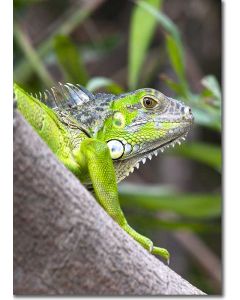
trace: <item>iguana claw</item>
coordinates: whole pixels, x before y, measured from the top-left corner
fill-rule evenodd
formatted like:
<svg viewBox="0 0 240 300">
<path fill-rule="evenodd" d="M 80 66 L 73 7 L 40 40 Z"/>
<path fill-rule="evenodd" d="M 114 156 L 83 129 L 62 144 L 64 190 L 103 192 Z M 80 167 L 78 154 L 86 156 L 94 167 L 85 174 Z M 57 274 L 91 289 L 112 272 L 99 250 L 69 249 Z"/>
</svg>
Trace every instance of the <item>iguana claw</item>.
<svg viewBox="0 0 240 300">
<path fill-rule="evenodd" d="M 170 253 L 165 248 L 153 247 L 153 249 L 151 253 L 157 255 L 161 256 L 162 257 L 166 260 L 168 265 L 169 265 L 170 261 Z"/>
<path fill-rule="evenodd" d="M 164 258 L 167 262 L 168 265 L 170 261 L 170 255 L 168 251 L 164 248 L 157 247 L 153 246 L 153 242 L 148 238 L 142 235 L 137 232 L 131 227 L 126 223 L 121 227 L 131 236 L 140 244 L 147 250 L 151 253 L 155 255 L 158 255 Z"/>
</svg>

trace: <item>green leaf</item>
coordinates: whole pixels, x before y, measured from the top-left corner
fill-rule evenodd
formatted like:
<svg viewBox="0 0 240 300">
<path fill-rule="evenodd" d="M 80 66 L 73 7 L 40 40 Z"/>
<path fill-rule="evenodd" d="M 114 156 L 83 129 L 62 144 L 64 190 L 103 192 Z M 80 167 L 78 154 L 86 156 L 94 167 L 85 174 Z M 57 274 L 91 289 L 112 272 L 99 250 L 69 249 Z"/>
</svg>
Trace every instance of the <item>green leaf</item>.
<svg viewBox="0 0 240 300">
<path fill-rule="evenodd" d="M 146 4 L 153 8 L 158 10 L 163 0 L 146 0 L 144 1 L 139 1 L 135 7 L 134 6 L 133 12 L 131 18 L 130 30 L 129 43 L 129 61 L 128 80 L 130 89 L 136 89 L 139 78 L 140 73 L 146 54 L 148 48 L 153 37 L 154 31 L 156 27 L 156 19 L 151 17 L 153 16 L 141 6 Z"/>
<path fill-rule="evenodd" d="M 38 54 L 30 42 L 29 39 L 25 33 L 17 22 L 16 23 L 15 21 L 13 30 L 14 34 L 14 38 L 17 44 L 23 52 L 26 58 L 27 59 L 38 76 L 47 87 L 50 87 L 54 85 L 54 80 L 43 62 L 40 58 Z"/>
<path fill-rule="evenodd" d="M 184 90 L 183 92 L 182 86 L 178 83 L 174 81 L 166 75 L 164 74 L 161 75 L 161 80 L 163 80 L 166 85 L 173 91 L 178 95 L 182 96 L 184 97 L 185 95 Z"/>
<path fill-rule="evenodd" d="M 180 41 L 180 33 L 177 27 L 168 16 L 167 16 L 155 7 L 148 2 L 146 1 L 141 1 L 137 2 L 137 3 L 139 7 L 140 7 L 153 16 L 167 33 L 171 35 L 176 39 Z"/>
<path fill-rule="evenodd" d="M 49 55 L 49 51 L 51 51 L 53 43 L 53 38 L 59 34 L 64 35 L 68 35 L 78 26 L 88 19 L 89 17 L 95 10 L 98 6 L 97 2 L 92 2 L 92 6 L 89 2 L 83 5 L 78 1 L 80 3 L 76 3 L 76 5 L 70 7 L 68 11 L 66 11 L 67 16 L 64 21 L 61 15 L 55 22 L 59 24 L 53 30 L 50 34 L 35 50 L 40 58 L 44 58 Z M 32 73 L 33 67 L 27 59 L 22 59 L 24 60 L 20 61 L 14 69 L 14 80 L 18 82 L 26 82 L 30 77 Z"/>
<path fill-rule="evenodd" d="M 160 218 L 153 215 L 148 216 L 146 215 L 139 215 L 128 213 L 128 221 L 135 226 L 132 227 L 140 227 L 145 230 L 159 230 L 159 228 L 167 230 L 188 230 L 193 231 L 198 233 L 211 232 L 215 232 L 213 233 L 220 232 L 220 230 L 219 225 L 211 222 L 206 222 L 206 220 L 199 220 L 199 222 L 194 221 L 190 220 L 166 220 L 161 220 Z"/>
<path fill-rule="evenodd" d="M 175 82 L 167 78 L 163 78 L 166 84 L 179 96 L 192 107 L 196 123 L 210 128 L 219 131 L 221 130 L 221 102 L 220 98 L 221 92 L 218 84 L 215 78 L 211 76 L 208 76 L 203 79 L 203 85 L 206 87 L 202 94 L 198 95 L 194 95 L 191 91 L 186 77 L 185 64 L 184 49 L 179 29 L 177 27 L 163 12 L 158 10 L 147 3 L 143 1 L 138 1 L 138 6 L 150 13 L 158 22 L 166 33 L 166 48 L 172 66 L 178 78 L 178 82 Z M 214 101 L 207 97 L 212 96 L 220 100 Z"/>
<path fill-rule="evenodd" d="M 173 68 L 177 75 L 181 84 L 181 88 L 183 92 L 185 97 L 188 97 L 189 93 L 189 89 L 186 78 L 185 69 L 185 63 L 183 46 L 180 33 L 176 25 L 162 12 L 157 10 L 153 7 L 146 3 L 140 1 L 138 5 L 151 14 L 158 22 L 166 33 L 166 46 L 169 58 Z"/>
<path fill-rule="evenodd" d="M 156 186 L 149 186 L 129 185 L 124 184 L 119 186 L 119 190 L 120 200 L 125 206 L 134 207 L 138 207 L 146 209 L 152 211 L 159 211 L 157 210 L 165 211 L 174 212 L 180 215 L 188 217 L 199 218 L 210 218 L 219 216 L 221 213 L 221 196 L 218 194 L 183 194 L 171 192 L 167 192 Z"/>
<path fill-rule="evenodd" d="M 195 119 L 195 123 L 200 124 L 198 125 L 206 126 L 209 128 L 219 131 L 221 130 L 221 112 L 219 111 L 211 111 L 209 106 L 207 107 L 200 104 L 201 105 L 196 105 L 196 103 L 190 102 L 189 102 L 192 108 L 193 114 Z"/>
<path fill-rule="evenodd" d="M 180 82 L 184 85 L 186 85 L 185 69 L 184 64 L 184 58 L 182 46 L 178 39 L 176 39 L 172 36 L 168 34 L 166 36 L 166 45 L 169 58 L 174 69 L 179 78 Z"/>
<path fill-rule="evenodd" d="M 94 92 L 99 89 L 104 88 L 105 88 L 109 91 L 108 92 L 115 94 L 119 94 L 124 92 L 123 88 L 116 83 L 110 79 L 103 77 L 95 77 L 88 81 L 86 87 L 89 91 Z"/>
<path fill-rule="evenodd" d="M 219 172 L 221 172 L 221 148 L 218 146 L 211 144 L 198 142 L 194 142 L 194 143 L 183 144 L 182 146 L 177 148 L 170 152 L 176 154 L 184 156 L 195 160 L 208 165 L 208 166 L 212 167 Z"/>
<path fill-rule="evenodd" d="M 70 82 L 73 83 L 79 83 L 83 85 L 85 85 L 88 79 L 88 75 L 81 57 L 81 54 L 68 36 L 64 35 L 57 35 L 54 39 L 54 49 L 57 56 L 58 61 L 63 72 L 65 76 L 65 80 Z"/>
<path fill-rule="evenodd" d="M 221 90 L 218 82 L 215 76 L 211 75 L 207 75 L 209 76 L 205 76 L 201 81 L 202 85 L 207 89 L 216 100 L 218 100 L 219 106 L 221 103 Z"/>
</svg>

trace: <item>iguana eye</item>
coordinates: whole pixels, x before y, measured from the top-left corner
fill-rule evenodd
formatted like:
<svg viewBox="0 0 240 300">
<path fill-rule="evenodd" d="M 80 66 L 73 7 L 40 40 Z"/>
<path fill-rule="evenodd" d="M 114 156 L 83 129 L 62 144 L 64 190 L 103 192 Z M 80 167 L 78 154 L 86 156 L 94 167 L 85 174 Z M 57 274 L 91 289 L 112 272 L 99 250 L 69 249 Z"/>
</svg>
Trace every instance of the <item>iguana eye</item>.
<svg viewBox="0 0 240 300">
<path fill-rule="evenodd" d="M 147 109 L 150 109 L 155 107 L 158 103 L 155 99 L 152 98 L 147 96 L 148 97 L 144 97 L 142 101 L 142 105 Z"/>
<path fill-rule="evenodd" d="M 113 158 L 111 159 L 117 159 L 119 158 L 123 155 L 124 151 L 124 147 L 122 143 L 118 140 L 111 140 L 107 142 L 107 144 L 109 148 L 111 157 Z"/>
</svg>

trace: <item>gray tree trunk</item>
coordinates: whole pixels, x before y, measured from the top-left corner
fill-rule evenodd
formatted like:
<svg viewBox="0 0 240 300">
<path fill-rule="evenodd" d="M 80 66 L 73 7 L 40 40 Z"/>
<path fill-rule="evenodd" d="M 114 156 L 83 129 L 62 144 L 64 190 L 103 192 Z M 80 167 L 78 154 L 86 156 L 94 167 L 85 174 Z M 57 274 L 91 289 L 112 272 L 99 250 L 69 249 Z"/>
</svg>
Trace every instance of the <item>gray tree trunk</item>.
<svg viewBox="0 0 240 300">
<path fill-rule="evenodd" d="M 139 245 L 120 228 L 106 213 L 75 177 L 56 158 L 45 144 L 19 114 L 15 111 L 14 134 L 14 294 L 23 295 L 151 295 L 203 295 L 201 291 L 194 287 L 149 253 Z"/>
</svg>

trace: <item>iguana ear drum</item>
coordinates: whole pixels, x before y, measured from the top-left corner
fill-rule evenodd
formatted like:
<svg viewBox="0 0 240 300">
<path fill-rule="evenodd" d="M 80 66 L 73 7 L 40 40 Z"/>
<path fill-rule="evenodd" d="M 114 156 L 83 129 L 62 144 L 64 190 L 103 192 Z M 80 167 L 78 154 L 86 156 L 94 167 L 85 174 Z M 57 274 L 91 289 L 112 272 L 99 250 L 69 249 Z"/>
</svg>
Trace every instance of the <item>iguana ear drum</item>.
<svg viewBox="0 0 240 300">
<path fill-rule="evenodd" d="M 125 125 L 125 120 L 124 115 L 120 112 L 116 112 L 113 117 L 113 125 L 118 128 L 123 128 Z"/>
<path fill-rule="evenodd" d="M 124 151 L 124 145 L 118 140 L 111 140 L 107 142 L 107 144 L 109 148 L 111 157 L 113 158 L 111 159 L 118 159 L 123 155 Z"/>
</svg>

